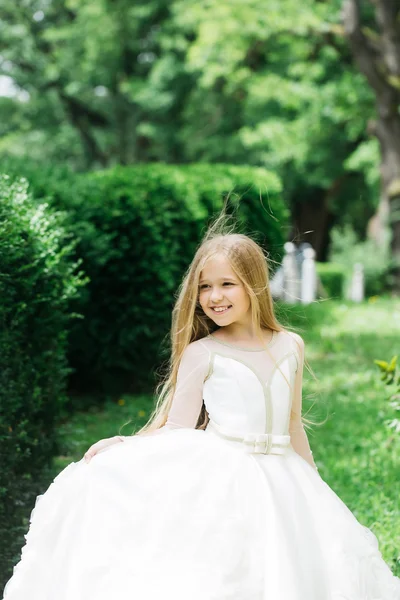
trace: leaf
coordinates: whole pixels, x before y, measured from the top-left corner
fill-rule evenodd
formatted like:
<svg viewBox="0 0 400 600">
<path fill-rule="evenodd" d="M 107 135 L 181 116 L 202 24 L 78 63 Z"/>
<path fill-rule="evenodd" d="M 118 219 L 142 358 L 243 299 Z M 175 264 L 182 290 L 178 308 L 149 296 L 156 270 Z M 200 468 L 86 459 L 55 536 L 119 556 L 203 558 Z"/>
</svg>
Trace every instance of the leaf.
<svg viewBox="0 0 400 600">
<path fill-rule="evenodd" d="M 386 372 L 388 368 L 389 364 L 385 361 L 379 360 L 374 360 L 374 362 L 381 370 Z"/>
<path fill-rule="evenodd" d="M 393 356 L 388 367 L 388 371 L 391 372 L 395 371 L 397 364 L 397 360 L 398 356 L 396 355 L 394 356 Z"/>
</svg>

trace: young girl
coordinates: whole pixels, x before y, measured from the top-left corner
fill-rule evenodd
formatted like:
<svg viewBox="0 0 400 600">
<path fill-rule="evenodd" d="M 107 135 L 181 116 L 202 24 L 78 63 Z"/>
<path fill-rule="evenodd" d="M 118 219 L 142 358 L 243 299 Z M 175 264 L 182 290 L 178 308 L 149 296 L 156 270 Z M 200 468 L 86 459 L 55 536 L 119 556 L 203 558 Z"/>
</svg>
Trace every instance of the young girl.
<svg viewBox="0 0 400 600">
<path fill-rule="evenodd" d="M 198 250 L 183 281 L 173 313 L 170 372 L 149 423 L 133 437 L 117 436 L 94 444 L 80 462 L 70 464 L 37 501 L 21 559 L 7 585 L 4 600 L 400 600 L 400 580 L 393 576 L 381 555 L 375 535 L 362 525 L 318 474 L 301 418 L 304 345 L 300 336 L 284 329 L 276 320 L 268 284 L 268 264 L 260 247 L 246 235 L 214 232 L 208 234 Z"/>
</svg>

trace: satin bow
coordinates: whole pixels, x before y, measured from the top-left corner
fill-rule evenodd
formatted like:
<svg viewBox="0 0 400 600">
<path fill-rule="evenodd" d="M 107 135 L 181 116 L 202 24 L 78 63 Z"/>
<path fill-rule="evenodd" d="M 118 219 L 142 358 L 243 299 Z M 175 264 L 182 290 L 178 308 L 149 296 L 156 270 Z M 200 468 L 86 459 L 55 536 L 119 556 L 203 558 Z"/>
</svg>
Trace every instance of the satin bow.
<svg viewBox="0 0 400 600">
<path fill-rule="evenodd" d="M 258 453 L 269 454 L 272 446 L 272 434 L 264 433 L 249 433 L 245 435 L 243 441 L 248 447 L 248 452 Z"/>
</svg>

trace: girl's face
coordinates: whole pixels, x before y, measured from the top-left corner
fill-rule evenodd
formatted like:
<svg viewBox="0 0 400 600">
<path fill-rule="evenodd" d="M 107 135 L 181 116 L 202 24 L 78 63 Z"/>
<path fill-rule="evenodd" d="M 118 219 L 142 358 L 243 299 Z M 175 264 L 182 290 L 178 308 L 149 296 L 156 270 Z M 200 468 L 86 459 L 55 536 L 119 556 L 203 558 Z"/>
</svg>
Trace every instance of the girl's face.
<svg viewBox="0 0 400 600">
<path fill-rule="evenodd" d="M 199 301 L 204 313 L 208 316 L 219 326 L 223 327 L 231 324 L 235 322 L 240 322 L 244 324 L 249 320 L 250 299 L 243 285 L 232 269 L 229 262 L 225 256 L 221 255 L 217 255 L 207 260 L 200 274 L 199 287 Z"/>
</svg>

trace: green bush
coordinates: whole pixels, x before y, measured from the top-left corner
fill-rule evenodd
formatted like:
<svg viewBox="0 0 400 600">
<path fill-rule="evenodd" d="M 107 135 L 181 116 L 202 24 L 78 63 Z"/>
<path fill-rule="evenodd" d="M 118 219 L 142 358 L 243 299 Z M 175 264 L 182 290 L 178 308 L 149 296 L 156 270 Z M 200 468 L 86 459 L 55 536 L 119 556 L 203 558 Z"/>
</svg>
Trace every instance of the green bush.
<svg viewBox="0 0 400 600">
<path fill-rule="evenodd" d="M 259 241 L 270 250 L 271 257 L 276 259 L 284 241 L 283 232 L 287 223 L 288 212 L 280 196 L 280 183 L 276 176 L 262 169 L 206 164 L 179 166 L 160 164 L 144 164 L 131 167 L 123 167 L 77 176 L 58 170 L 56 176 L 39 169 L 29 174 L 37 197 L 48 197 L 52 205 L 68 213 L 68 228 L 80 239 L 75 253 L 83 259 L 83 267 L 90 280 L 76 305 L 76 311 L 84 315 L 84 319 L 74 323 L 71 333 L 70 362 L 75 371 L 72 381 L 73 389 L 117 394 L 122 391 L 147 391 L 154 385 L 153 367 L 164 359 L 164 349 L 160 344 L 168 333 L 175 291 L 195 251 L 210 216 L 220 210 L 225 194 L 231 194 L 232 207 L 240 203 L 239 215 L 243 230 L 260 232 Z"/>
<path fill-rule="evenodd" d="M 73 246 L 62 227 L 62 216 L 51 213 L 46 205 L 34 203 L 28 193 L 26 180 L 11 183 L 8 177 L 0 176 L 0 432 L 0 451 L 1 459 L 0 482 L 0 580 L 6 578 L 17 559 L 22 545 L 27 515 L 40 488 L 39 479 L 43 470 L 50 462 L 56 448 L 57 439 L 55 427 L 65 404 L 65 387 L 68 370 L 66 357 L 67 331 L 69 324 L 68 304 L 83 281 L 81 275 L 76 273 L 76 265 L 71 260 Z"/>
<path fill-rule="evenodd" d="M 345 278 L 345 270 L 343 266 L 339 264 L 329 263 L 316 263 L 317 274 L 320 280 L 323 289 L 321 294 L 325 295 L 330 298 L 341 298 L 343 295 L 343 289 Z"/>
<path fill-rule="evenodd" d="M 360 241 L 357 235 L 350 225 L 340 228 L 334 227 L 331 234 L 331 243 L 330 260 L 335 263 L 342 265 L 345 273 L 344 294 L 350 283 L 354 265 L 360 262 L 364 268 L 365 295 L 370 296 L 382 294 L 389 286 L 390 269 L 391 265 L 390 250 L 390 232 L 386 231 L 386 239 L 379 247 L 374 240 L 368 239 L 364 241 Z"/>
</svg>

